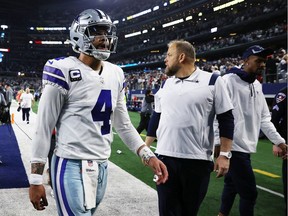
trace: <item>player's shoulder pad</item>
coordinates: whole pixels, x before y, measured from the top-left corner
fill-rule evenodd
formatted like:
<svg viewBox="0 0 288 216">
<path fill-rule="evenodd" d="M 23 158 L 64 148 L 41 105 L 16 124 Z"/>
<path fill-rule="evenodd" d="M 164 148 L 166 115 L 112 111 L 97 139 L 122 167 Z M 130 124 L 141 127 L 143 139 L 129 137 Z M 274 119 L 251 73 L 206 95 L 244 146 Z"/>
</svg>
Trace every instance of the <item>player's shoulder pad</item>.
<svg viewBox="0 0 288 216">
<path fill-rule="evenodd" d="M 115 74 L 119 74 L 117 75 L 121 74 L 119 75 L 124 76 L 124 74 L 123 69 L 119 66 L 110 62 L 106 61 L 102 61 L 102 63 L 104 66 L 104 70 L 107 70 L 114 73 Z"/>
<path fill-rule="evenodd" d="M 70 88 L 68 82 L 69 75 L 68 75 L 70 68 L 74 68 L 73 67 L 76 63 L 76 58 L 70 57 L 60 57 L 53 59 L 49 59 L 46 63 L 43 70 L 43 75 L 42 80 L 43 78 L 43 84 L 48 83 L 52 85 L 56 86 L 63 90 L 68 91 Z"/>
<path fill-rule="evenodd" d="M 65 69 L 68 70 L 74 66 L 75 64 L 76 66 L 77 58 L 75 57 L 69 56 L 71 57 L 60 57 L 52 59 L 50 59 L 46 62 L 45 66 L 52 67 L 60 69 L 64 71 Z"/>
<path fill-rule="evenodd" d="M 118 70 L 123 72 L 122 68 L 119 66 L 110 62 L 106 61 L 102 61 L 102 62 L 105 66 L 110 68 L 114 68 L 114 70 Z"/>
</svg>

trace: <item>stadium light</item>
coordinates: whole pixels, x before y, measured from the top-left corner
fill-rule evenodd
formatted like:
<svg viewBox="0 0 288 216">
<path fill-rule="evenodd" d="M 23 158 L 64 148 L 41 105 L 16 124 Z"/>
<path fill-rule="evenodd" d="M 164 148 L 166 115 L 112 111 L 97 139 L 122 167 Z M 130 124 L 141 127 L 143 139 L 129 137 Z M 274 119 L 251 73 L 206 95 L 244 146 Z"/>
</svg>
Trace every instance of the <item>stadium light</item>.
<svg viewBox="0 0 288 216">
<path fill-rule="evenodd" d="M 184 22 L 184 19 L 182 18 L 168 23 L 163 24 L 162 27 L 164 28 L 174 25 Z"/>
<path fill-rule="evenodd" d="M 146 14 L 152 12 L 152 10 L 150 9 L 146 9 L 148 10 L 145 10 L 136 14 L 132 15 L 127 17 L 127 20 L 131 20 L 132 19 Z"/>
<path fill-rule="evenodd" d="M 155 11 L 159 9 L 160 7 L 159 6 L 155 6 L 154 8 L 153 6 L 153 11 Z"/>
<path fill-rule="evenodd" d="M 0 62 L 2 62 L 4 55 L 4 53 L 3 55 L 0 51 Z"/>
<path fill-rule="evenodd" d="M 223 9 L 237 4 L 246 1 L 244 0 L 234 0 L 226 3 L 213 8 L 213 11 L 215 11 Z"/>
<path fill-rule="evenodd" d="M 8 48 L 0 48 L 0 51 L 3 52 L 10 52 L 10 49 Z"/>
<path fill-rule="evenodd" d="M 128 34 L 125 35 L 125 38 L 127 38 L 139 35 L 141 34 L 141 31 L 137 31 L 139 32 L 136 32 Z"/>
<path fill-rule="evenodd" d="M 211 28 L 210 32 L 213 33 L 217 32 L 218 30 L 218 28 L 216 27 L 212 28 Z"/>
<path fill-rule="evenodd" d="M 170 0 L 169 3 L 172 4 L 178 2 L 180 0 Z"/>
<path fill-rule="evenodd" d="M 67 30 L 67 28 L 65 27 L 36 27 L 36 30 L 39 31 L 58 31 Z M 31 27 L 30 29 L 32 30 Z"/>
<path fill-rule="evenodd" d="M 2 25 L 0 26 L 3 30 L 8 29 L 8 25 Z"/>
<path fill-rule="evenodd" d="M 57 44 L 63 44 L 63 42 L 61 41 L 49 41 L 35 40 L 34 43 L 37 44 L 50 44 L 48 45 Z"/>
</svg>

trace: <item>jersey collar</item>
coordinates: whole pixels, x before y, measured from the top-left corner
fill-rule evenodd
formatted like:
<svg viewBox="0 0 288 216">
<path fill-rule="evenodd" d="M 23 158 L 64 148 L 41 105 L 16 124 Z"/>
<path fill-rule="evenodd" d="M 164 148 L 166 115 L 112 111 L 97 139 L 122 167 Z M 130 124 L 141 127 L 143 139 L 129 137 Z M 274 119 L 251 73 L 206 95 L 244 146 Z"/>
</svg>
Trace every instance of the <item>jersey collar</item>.
<svg viewBox="0 0 288 216">
<path fill-rule="evenodd" d="M 195 71 L 189 76 L 185 78 L 178 78 L 174 76 L 174 82 L 177 83 L 181 82 L 182 80 L 182 82 L 186 81 L 189 82 L 193 82 L 197 83 L 199 82 L 198 77 L 198 75 L 200 71 L 201 70 L 197 67 Z"/>
</svg>

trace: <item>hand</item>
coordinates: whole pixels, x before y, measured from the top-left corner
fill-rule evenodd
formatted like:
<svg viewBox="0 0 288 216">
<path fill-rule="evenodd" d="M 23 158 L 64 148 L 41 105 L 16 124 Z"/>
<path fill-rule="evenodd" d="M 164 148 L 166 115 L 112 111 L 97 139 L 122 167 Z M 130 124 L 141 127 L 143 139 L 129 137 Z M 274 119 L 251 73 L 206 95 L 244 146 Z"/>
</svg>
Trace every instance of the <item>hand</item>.
<svg viewBox="0 0 288 216">
<path fill-rule="evenodd" d="M 46 198 L 46 194 L 45 189 L 43 185 L 30 185 L 29 192 L 29 194 L 30 200 L 36 210 L 44 210 L 46 205 L 47 206 L 48 206 L 48 202 Z"/>
<path fill-rule="evenodd" d="M 224 156 L 219 156 L 216 160 L 215 164 L 214 165 L 214 171 L 218 173 L 217 174 L 216 177 L 218 178 L 223 176 L 226 175 L 229 169 L 230 164 L 230 160 Z"/>
<path fill-rule="evenodd" d="M 275 145 L 273 145 L 272 152 L 273 150 L 273 155 L 277 157 L 280 157 L 282 154 L 282 149 L 279 147 Z"/>
<path fill-rule="evenodd" d="M 168 179 L 168 172 L 166 167 L 164 163 L 155 157 L 151 157 L 148 163 L 148 165 L 158 177 L 156 183 L 158 185 L 162 183 L 165 183 Z"/>
<path fill-rule="evenodd" d="M 287 159 L 287 144 L 282 143 L 278 145 L 278 149 L 279 147 L 282 151 L 282 154 L 280 155 L 282 158 L 283 159 Z"/>
</svg>

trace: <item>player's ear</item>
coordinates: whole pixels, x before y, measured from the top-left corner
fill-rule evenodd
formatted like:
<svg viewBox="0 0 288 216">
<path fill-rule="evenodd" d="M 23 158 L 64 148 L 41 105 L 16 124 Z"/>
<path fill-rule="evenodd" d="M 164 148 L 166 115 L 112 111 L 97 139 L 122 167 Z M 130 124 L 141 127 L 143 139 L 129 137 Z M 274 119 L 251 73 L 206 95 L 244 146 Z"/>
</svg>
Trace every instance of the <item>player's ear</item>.
<svg viewBox="0 0 288 216">
<path fill-rule="evenodd" d="M 183 53 L 181 53 L 178 58 L 180 63 L 182 63 L 184 60 L 186 55 Z"/>
<path fill-rule="evenodd" d="M 243 66 L 248 66 L 249 64 L 249 60 L 248 62 L 249 58 L 245 58 L 247 59 L 244 59 L 243 64 Z"/>
</svg>

